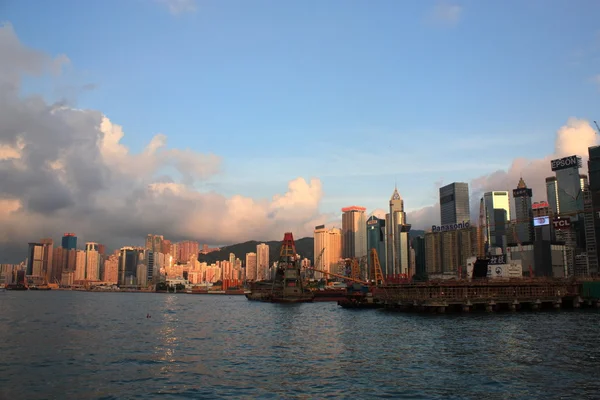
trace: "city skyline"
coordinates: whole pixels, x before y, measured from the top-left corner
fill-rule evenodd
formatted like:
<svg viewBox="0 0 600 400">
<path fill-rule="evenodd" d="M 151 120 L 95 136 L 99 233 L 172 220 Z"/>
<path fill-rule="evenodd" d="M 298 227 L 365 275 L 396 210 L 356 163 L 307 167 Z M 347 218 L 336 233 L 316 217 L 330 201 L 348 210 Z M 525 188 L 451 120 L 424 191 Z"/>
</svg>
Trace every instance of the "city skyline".
<svg viewBox="0 0 600 400">
<path fill-rule="evenodd" d="M 300 74 L 300 82 L 320 82 L 320 91 L 301 92 L 303 100 L 319 97 L 314 108 L 269 90 L 255 101 L 267 108 L 245 107 L 249 99 L 214 114 L 209 99 L 231 100 L 244 91 L 235 85 L 256 75 L 260 65 L 247 58 L 240 60 L 254 69 L 219 74 L 215 64 L 198 58 L 195 52 L 189 65 L 222 83 L 233 76 L 234 84 L 211 88 L 193 109 L 202 116 L 180 115 L 174 108 L 190 110 L 192 94 L 201 93 L 197 76 L 184 69 L 182 79 L 166 76 L 164 71 L 177 70 L 188 58 L 169 52 L 173 64 L 159 68 L 152 62 L 143 60 L 141 51 L 149 50 L 145 42 L 113 68 L 98 58 L 93 47 L 79 46 L 68 36 L 110 49 L 133 38 L 131 30 L 109 35 L 104 42 L 93 35 L 92 22 L 84 16 L 68 29 L 59 15 L 69 4 L 62 2 L 40 14 L 57 17 L 27 21 L 25 1 L 9 4 L 4 25 L 0 27 L 1 85 L 0 161 L 4 187 L 0 202 L 0 223 L 6 228 L 0 238 L 2 256 L 15 252 L 21 260 L 26 243 L 70 231 L 77 232 L 83 242 L 96 241 L 115 249 L 116 244 L 139 243 L 148 231 L 160 232 L 173 240 L 192 239 L 215 246 L 254 240 L 278 239 L 283 231 L 292 231 L 299 237 L 311 236 L 315 226 L 339 221 L 339 208 L 350 203 L 366 207 L 368 215 L 386 210 L 391 186 L 397 182 L 411 229 L 423 229 L 439 223 L 438 188 L 452 182 L 467 182 L 470 187 L 471 220 L 478 214 L 479 198 L 487 191 L 512 190 L 521 175 L 533 191 L 533 201 L 545 200 L 548 160 L 577 153 L 587 163 L 587 147 L 599 143 L 590 123 L 599 94 L 592 61 L 598 54 L 596 33 L 580 21 L 596 14 L 596 3 L 577 11 L 578 20 L 560 21 L 572 33 L 558 45 L 550 38 L 535 37 L 543 43 L 516 66 L 524 72 L 508 69 L 521 50 L 507 51 L 506 58 L 480 64 L 475 71 L 500 81 L 488 88 L 499 102 L 457 102 L 464 111 L 441 105 L 457 95 L 456 85 L 440 85 L 438 80 L 449 78 L 440 67 L 423 73 L 418 84 L 435 83 L 436 92 L 405 105 L 395 93 L 362 88 L 360 92 L 373 106 L 330 95 L 353 81 L 354 74 L 325 85 L 318 73 Z M 410 26 L 426 37 L 421 46 L 401 38 L 394 41 L 372 32 L 356 50 L 358 55 L 373 60 L 372 42 L 390 49 L 401 48 L 414 55 L 423 50 L 434 53 L 444 45 L 465 56 L 465 47 L 458 42 L 488 23 L 499 5 L 479 5 L 460 1 L 454 23 L 443 19 L 444 1 L 406 5 Z M 223 9 L 214 2 L 206 9 L 171 15 L 169 9 L 149 1 L 136 6 L 147 18 L 137 32 L 152 36 L 148 22 L 167 24 L 173 37 L 152 44 L 160 52 L 205 16 Z M 290 5 L 270 8 L 279 17 L 277 27 L 252 34 L 263 58 L 278 53 L 268 46 L 270 29 L 281 29 L 281 36 L 290 40 L 293 49 L 308 49 L 314 38 L 334 39 L 324 26 L 302 14 L 301 20 L 318 24 L 309 38 L 297 38 L 300 26 L 281 27 L 289 21 Z M 230 66 L 248 49 L 227 41 L 238 37 L 239 31 L 206 22 L 208 31 L 222 29 L 225 37 L 216 43 L 198 42 L 210 54 L 223 47 L 223 64 Z M 156 84 L 156 103 L 151 108 L 145 100 L 154 96 L 120 64 L 135 61 Z M 350 70 L 362 81 L 376 69 L 398 64 L 401 60 L 386 53 L 379 61 Z M 281 85 L 293 79 L 283 68 L 299 60 L 291 49 L 273 82 L 259 73 L 255 82 Z M 321 11 L 343 11 L 346 24 L 356 23 L 363 9 L 335 2 L 321 6 Z M 369 23 L 393 29 L 383 15 L 400 9 L 387 3 L 368 11 Z M 529 92 L 554 90 L 553 96 L 512 93 L 523 100 L 513 107 L 506 86 L 514 90 L 529 81 Z M 98 14 L 120 10 L 120 19 L 132 15 L 132 6 L 113 4 L 87 6 Z M 456 80 L 472 98 L 491 97 L 466 76 L 460 75 Z M 399 94 L 406 83 L 392 69 L 381 74 Z M 454 54 L 440 55 L 454 73 L 473 65 L 473 60 L 452 62 Z M 561 18 L 561 4 L 539 10 L 548 24 Z M 388 106 L 394 102 L 417 114 L 416 120 L 410 120 Z M 327 71 L 335 72 L 352 64 L 325 58 Z M 515 44 L 523 33 L 504 28 L 506 44 Z M 472 45 L 483 58 L 492 56 L 485 40 Z M 237 22 L 242 16 L 232 11 L 215 20 Z M 254 12 L 242 26 L 254 27 L 263 17 Z M 432 107 L 446 110 L 425 120 L 423 111 Z M 320 108 L 319 120 L 302 125 L 302 120 Z M 563 53 L 565 60 L 545 62 L 551 51 Z M 278 143 L 282 137 L 294 154 L 282 154 Z M 397 140 L 405 145 L 391 152 L 384 143 Z M 349 49 L 341 49 L 340 60 L 353 55 Z M 362 121 L 355 118 L 358 107 L 365 107 Z M 431 65 L 418 56 L 414 66 Z M 232 115 L 247 125 L 231 125 Z M 169 78 L 173 79 L 173 92 L 165 90 Z M 520 9 L 525 20 L 532 11 Z M 551 85 L 540 77 L 555 77 Z M 278 108 L 268 108 L 279 102 L 286 112 Z M 189 37 L 198 38 L 195 27 Z M 180 89 L 189 83 L 191 92 Z M 163 99 L 173 94 L 176 101 Z"/>
</svg>

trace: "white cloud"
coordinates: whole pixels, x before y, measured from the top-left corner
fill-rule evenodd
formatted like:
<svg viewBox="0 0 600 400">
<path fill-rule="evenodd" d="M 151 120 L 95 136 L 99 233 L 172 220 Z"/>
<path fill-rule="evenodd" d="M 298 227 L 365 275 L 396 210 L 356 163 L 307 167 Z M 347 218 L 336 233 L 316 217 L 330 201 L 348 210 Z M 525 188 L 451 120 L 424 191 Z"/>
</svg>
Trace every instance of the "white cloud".
<svg viewBox="0 0 600 400">
<path fill-rule="evenodd" d="M 203 183 L 221 173 L 221 158 L 217 155 L 199 153 L 190 149 L 169 148 L 166 134 L 156 134 L 139 153 L 133 153 L 123 144 L 124 130 L 99 111 L 78 109 L 48 104 L 39 95 L 21 99 L 19 91 L 22 74 L 32 71 L 42 71 L 54 61 L 48 55 L 25 48 L 19 41 L 10 25 L 0 27 L 0 110 L 0 224 L 0 253 L 4 262 L 21 261 L 27 242 L 75 231 L 81 241 L 92 240 L 105 244 L 110 248 L 139 243 L 147 233 L 161 233 L 171 240 L 191 239 L 210 244 L 225 244 L 254 239 L 261 240 L 280 239 L 285 231 L 292 231 L 298 237 L 312 234 L 314 226 L 327 221 L 332 216 L 319 214 L 319 204 L 323 195 L 320 180 L 297 178 L 288 183 L 287 191 L 268 199 L 254 199 L 238 195 L 227 197 L 217 193 L 196 191 L 196 183 Z M 166 176 L 164 171 L 175 171 L 178 176 Z"/>
<path fill-rule="evenodd" d="M 553 154 L 537 159 L 518 158 L 513 160 L 508 169 L 500 169 L 490 174 L 483 175 L 469 181 L 471 214 L 471 219 L 476 220 L 479 209 L 479 200 L 485 192 L 495 190 L 506 190 L 510 191 L 516 187 L 521 175 L 527 184 L 533 191 L 534 201 L 546 200 L 545 178 L 553 175 L 549 164 L 552 159 L 573 155 L 581 156 L 583 160 L 582 174 L 586 169 L 588 154 L 588 147 L 599 144 L 597 135 L 589 122 L 585 120 L 574 118 L 569 118 L 566 124 L 556 131 L 555 148 Z M 420 229 L 429 227 L 440 222 L 439 203 L 407 213 L 407 219 L 415 228 Z"/>
<path fill-rule="evenodd" d="M 185 13 L 191 13 L 197 11 L 197 5 L 196 0 L 156 0 L 156 2 L 161 4 L 167 7 L 169 11 L 172 15 L 179 15 Z"/>
<path fill-rule="evenodd" d="M 461 19 L 462 13 L 462 7 L 456 4 L 453 4 L 447 1 L 442 0 L 437 2 L 437 3 L 427 16 L 427 19 L 430 23 L 441 26 L 453 27 L 457 25 Z"/>
</svg>

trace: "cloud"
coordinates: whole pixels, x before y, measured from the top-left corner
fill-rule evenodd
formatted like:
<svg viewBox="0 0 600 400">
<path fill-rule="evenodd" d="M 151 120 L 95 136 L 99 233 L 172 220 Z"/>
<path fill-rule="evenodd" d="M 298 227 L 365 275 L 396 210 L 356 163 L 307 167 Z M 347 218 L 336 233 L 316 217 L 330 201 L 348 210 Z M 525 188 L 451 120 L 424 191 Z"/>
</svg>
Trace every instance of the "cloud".
<svg viewBox="0 0 600 400">
<path fill-rule="evenodd" d="M 254 199 L 238 195 L 227 197 L 215 192 L 202 192 L 195 188 L 221 175 L 221 157 L 188 149 L 169 148 L 167 135 L 157 133 L 139 153 L 134 153 L 122 143 L 126 131 L 100 111 L 78 109 L 60 104 L 49 104 L 39 96 L 20 97 L 19 92 L 23 74 L 55 73 L 56 65 L 63 63 L 65 58 L 54 58 L 23 46 L 9 24 L 0 28 L 0 129 L 0 252 L 4 256 L 0 262 L 18 262 L 24 258 L 27 242 L 53 236 L 57 241 L 63 232 L 75 232 L 81 241 L 97 241 L 113 249 L 125 245 L 140 244 L 147 233 L 159 233 L 172 240 L 192 239 L 209 244 L 225 244 L 254 239 L 261 240 L 280 239 L 285 231 L 292 231 L 298 237 L 311 235 L 315 225 L 326 222 L 332 216 L 319 214 L 318 208 L 323 194 L 321 181 L 298 178 L 289 182 L 286 192 L 269 199 Z"/>
<path fill-rule="evenodd" d="M 599 144 L 597 134 L 588 121 L 571 117 L 556 133 L 554 154 L 538 159 L 516 158 L 507 169 L 499 170 L 490 174 L 479 176 L 469 182 L 471 215 L 471 221 L 477 221 L 479 210 L 479 201 L 485 192 L 496 190 L 506 190 L 510 191 L 516 187 L 521 175 L 530 189 L 532 188 L 534 201 L 546 200 L 545 178 L 553 175 L 550 166 L 550 160 L 576 154 L 582 158 L 583 163 L 582 174 L 586 169 L 588 154 L 588 147 Z M 439 203 L 407 213 L 407 220 L 417 229 L 429 228 L 440 223 Z"/>
<path fill-rule="evenodd" d="M 172 15 L 179 15 L 185 13 L 192 13 L 196 11 L 197 7 L 196 0 L 154 0 L 158 3 L 163 5 L 167 7 L 169 11 Z"/>
<path fill-rule="evenodd" d="M 426 20 L 431 24 L 439 26 L 452 27 L 456 26 L 459 22 L 461 18 L 462 12 L 462 7 L 456 4 L 453 4 L 447 1 L 442 0 L 437 2 L 437 3 L 427 16 Z"/>
</svg>

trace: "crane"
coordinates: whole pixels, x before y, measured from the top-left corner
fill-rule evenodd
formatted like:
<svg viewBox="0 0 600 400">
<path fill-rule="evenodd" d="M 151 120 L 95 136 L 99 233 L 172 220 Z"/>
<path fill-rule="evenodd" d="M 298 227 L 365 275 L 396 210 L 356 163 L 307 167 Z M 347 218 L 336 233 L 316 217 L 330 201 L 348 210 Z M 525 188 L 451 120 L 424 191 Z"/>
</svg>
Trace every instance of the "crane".
<svg viewBox="0 0 600 400">
<path fill-rule="evenodd" d="M 600 127 L 596 121 L 593 121 L 597 129 L 598 133 L 600 133 Z"/>
<path fill-rule="evenodd" d="M 312 267 L 305 267 L 305 269 L 310 270 L 317 272 L 333 277 L 351 281 L 354 282 L 361 283 L 366 285 L 368 283 L 359 279 L 355 279 L 351 277 L 348 277 L 344 275 L 333 273 L 323 270 Z"/>
<path fill-rule="evenodd" d="M 317 258 L 315 259 L 314 266 L 317 267 L 319 266 L 323 255 L 325 250 L 325 247 L 323 247 L 320 252 Z M 314 272 L 315 270 L 313 268 L 313 278 L 314 276 Z"/>
</svg>

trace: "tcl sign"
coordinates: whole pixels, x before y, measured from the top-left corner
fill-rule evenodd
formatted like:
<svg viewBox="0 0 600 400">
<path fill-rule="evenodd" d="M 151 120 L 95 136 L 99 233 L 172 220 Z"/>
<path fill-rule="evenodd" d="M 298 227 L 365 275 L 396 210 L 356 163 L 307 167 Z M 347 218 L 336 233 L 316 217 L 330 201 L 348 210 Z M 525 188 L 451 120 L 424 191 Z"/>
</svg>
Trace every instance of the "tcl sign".
<svg viewBox="0 0 600 400">
<path fill-rule="evenodd" d="M 559 219 L 555 219 L 553 220 L 553 224 L 554 228 L 560 230 L 569 229 L 571 226 L 570 218 L 561 218 Z"/>
</svg>

